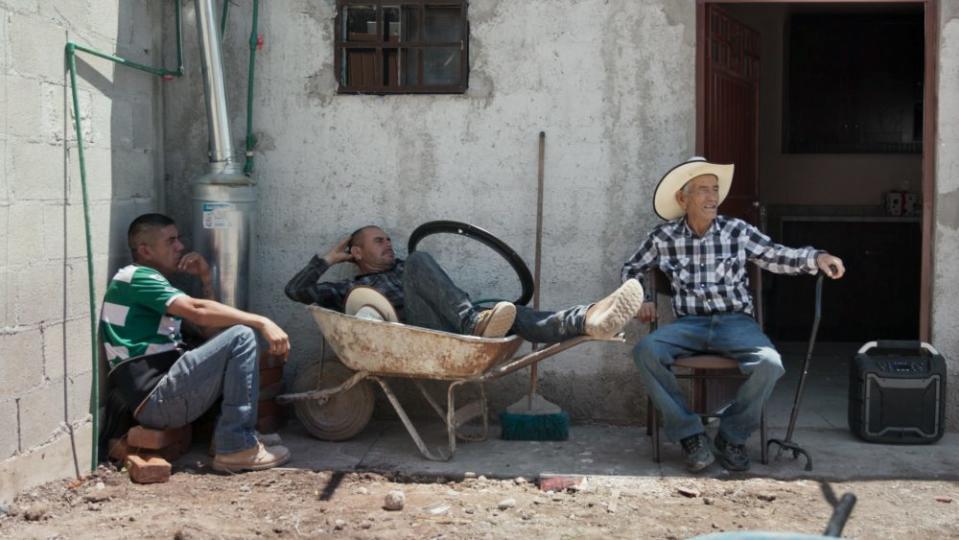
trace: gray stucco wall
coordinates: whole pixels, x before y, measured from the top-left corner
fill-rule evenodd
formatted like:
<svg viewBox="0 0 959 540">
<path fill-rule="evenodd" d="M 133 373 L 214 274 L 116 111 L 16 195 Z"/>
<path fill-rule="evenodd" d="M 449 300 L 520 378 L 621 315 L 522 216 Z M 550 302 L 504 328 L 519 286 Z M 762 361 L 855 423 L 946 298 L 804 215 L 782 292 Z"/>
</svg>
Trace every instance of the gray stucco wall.
<svg viewBox="0 0 959 540">
<path fill-rule="evenodd" d="M 959 394 L 956 390 L 959 386 L 959 268 L 956 263 L 959 259 L 959 103 L 955 97 L 959 94 L 959 0 L 948 0 L 941 3 L 939 63 L 939 106 L 938 139 L 936 148 L 935 223 L 932 335 L 933 342 L 947 359 L 950 367 L 950 399 L 947 403 L 947 417 L 950 430 L 959 429 Z"/>
<path fill-rule="evenodd" d="M 619 284 L 619 268 L 654 222 L 649 203 L 653 185 L 663 171 L 692 152 L 694 133 L 694 2 L 590 0 L 471 1 L 470 89 L 464 96 L 337 96 L 333 65 L 333 0 L 263 2 L 261 23 L 266 45 L 257 58 L 254 128 L 260 140 L 254 177 L 259 183 L 258 233 L 252 284 L 252 308 L 273 318 L 290 332 L 293 346 L 291 371 L 300 362 L 314 361 L 320 350 L 319 334 L 303 307 L 284 297 L 283 285 L 314 253 L 323 252 L 355 227 L 375 221 L 390 230 L 401 253 L 412 228 L 431 219 L 455 219 L 483 226 L 506 240 L 533 266 L 538 131 L 547 132 L 542 306 L 552 308 L 596 300 Z M 626 346 L 588 344 L 541 364 L 541 392 L 579 419 L 641 422 L 645 405 L 640 384 Z M 169 210 L 185 223 L 189 222 L 189 181 L 204 169 L 207 142 L 196 65 L 191 65 L 190 81 L 165 87 L 167 165 Z M 242 138 L 249 8 L 242 4 L 232 11 L 226 38 L 226 69 L 232 85 L 229 96 L 237 149 Z M 455 278 L 469 284 L 505 281 L 486 274 L 504 272 L 503 265 L 480 258 L 453 265 Z M 492 386 L 494 408 L 518 399 L 526 383 L 526 374 Z M 194 30 L 188 20 L 185 35 L 192 44 Z M 555 23 L 576 20 L 575 27 Z"/>
<path fill-rule="evenodd" d="M 89 470 L 91 437 L 89 406 L 92 375 L 86 255 L 80 178 L 70 100 L 69 80 L 64 69 L 64 46 L 68 40 L 149 64 L 160 63 L 159 11 L 153 2 L 57 2 L 18 0 L 0 4 L 0 319 L 0 501 L 8 501 L 18 490 L 49 480 Z M 125 227 L 134 216 L 156 207 L 155 179 L 161 166 L 158 107 L 159 84 L 148 75 L 118 68 L 112 63 L 82 55 L 78 57 L 80 115 L 83 122 L 94 245 L 94 272 L 98 294 L 102 294 L 110 273 L 126 258 Z"/>
</svg>

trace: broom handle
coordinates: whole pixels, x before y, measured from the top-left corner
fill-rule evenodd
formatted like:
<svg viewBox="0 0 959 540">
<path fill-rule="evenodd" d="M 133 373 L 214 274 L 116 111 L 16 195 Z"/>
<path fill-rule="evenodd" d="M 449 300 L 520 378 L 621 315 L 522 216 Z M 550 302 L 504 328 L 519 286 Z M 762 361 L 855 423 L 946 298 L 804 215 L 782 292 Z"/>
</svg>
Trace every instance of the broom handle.
<svg viewBox="0 0 959 540">
<path fill-rule="evenodd" d="M 538 155 L 537 192 L 536 234 L 535 241 L 533 310 L 539 310 L 540 298 L 540 288 L 542 245 L 543 220 L 544 179 L 545 131 L 539 132 Z M 528 397 L 528 408 L 532 409 L 532 400 L 536 390 L 538 378 L 536 362 L 530 367 L 530 389 Z M 532 349 L 537 350 L 537 344 L 532 344 Z"/>
</svg>

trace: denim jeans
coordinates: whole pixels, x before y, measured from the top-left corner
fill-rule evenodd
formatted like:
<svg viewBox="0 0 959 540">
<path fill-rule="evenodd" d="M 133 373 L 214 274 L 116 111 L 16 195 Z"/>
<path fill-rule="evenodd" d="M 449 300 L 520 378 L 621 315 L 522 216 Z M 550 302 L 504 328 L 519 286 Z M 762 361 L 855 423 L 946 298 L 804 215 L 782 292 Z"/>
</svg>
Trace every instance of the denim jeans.
<svg viewBox="0 0 959 540">
<path fill-rule="evenodd" d="M 214 431 L 214 443 L 218 453 L 234 453 L 257 445 L 254 429 L 257 417 L 257 406 L 259 390 L 259 375 L 257 358 L 258 340 L 256 332 L 246 326 L 238 325 L 228 328 L 198 347 L 182 355 L 166 374 L 146 400 L 136 417 L 138 422 L 153 429 L 164 429 L 184 426 L 200 417 L 222 396 L 221 412 Z"/>
<path fill-rule="evenodd" d="M 740 387 L 733 403 L 723 414 L 719 430 L 726 440 L 735 444 L 743 444 L 759 424 L 763 405 L 771 393 L 776 382 L 784 373 L 780 355 L 752 317 L 743 313 L 729 313 L 709 316 L 684 316 L 644 337 L 633 350 L 633 355 L 650 398 L 662 414 L 664 431 L 668 439 L 674 442 L 704 431 L 700 417 L 689 410 L 672 369 L 675 359 L 700 354 L 712 354 L 730 357 L 738 361 L 740 371 L 748 376 Z"/>
<path fill-rule="evenodd" d="M 438 263 L 428 253 L 419 251 L 410 254 L 405 263 L 404 278 L 404 314 L 406 323 L 431 329 L 457 333 L 468 333 L 472 320 L 481 309 L 473 305 L 467 293 L 458 288 Z M 557 312 L 538 311 L 522 306 L 517 306 L 517 315 L 511 331 L 529 341 L 539 343 L 550 343 L 563 341 L 583 334 L 585 330 L 585 315 L 590 305 L 580 305 Z"/>
</svg>

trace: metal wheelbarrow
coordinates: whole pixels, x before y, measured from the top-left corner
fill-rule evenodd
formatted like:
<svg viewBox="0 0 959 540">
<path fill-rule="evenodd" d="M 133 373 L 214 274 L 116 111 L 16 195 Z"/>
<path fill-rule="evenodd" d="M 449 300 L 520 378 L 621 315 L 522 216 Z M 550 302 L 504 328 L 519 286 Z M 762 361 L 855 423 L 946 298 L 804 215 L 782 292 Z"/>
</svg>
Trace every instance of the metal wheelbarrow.
<svg viewBox="0 0 959 540">
<path fill-rule="evenodd" d="M 309 306 L 310 310 L 322 333 L 346 369 L 334 374 L 339 383 L 327 388 L 319 388 L 318 372 L 315 368 L 298 378 L 297 391 L 276 397 L 279 403 L 294 403 L 297 416 L 314 436 L 328 440 L 344 440 L 361 431 L 369 421 L 373 406 L 373 394 L 367 381 L 374 381 L 380 386 L 423 456 L 430 460 L 447 461 L 455 454 L 457 440 L 482 441 L 488 436 L 488 414 L 484 384 L 529 366 L 587 341 L 624 342 L 622 336 L 604 340 L 582 335 L 523 355 L 515 355 L 524 341 L 519 337 L 487 338 L 455 334 L 398 323 L 364 319 L 316 306 Z M 448 449 L 429 450 L 387 382 L 388 377 L 413 379 L 416 386 L 447 427 Z M 448 381 L 445 409 L 424 387 L 423 380 Z M 467 384 L 476 384 L 480 398 L 456 409 L 456 391 Z M 478 434 L 466 434 L 460 428 L 478 418 L 482 427 Z"/>
</svg>

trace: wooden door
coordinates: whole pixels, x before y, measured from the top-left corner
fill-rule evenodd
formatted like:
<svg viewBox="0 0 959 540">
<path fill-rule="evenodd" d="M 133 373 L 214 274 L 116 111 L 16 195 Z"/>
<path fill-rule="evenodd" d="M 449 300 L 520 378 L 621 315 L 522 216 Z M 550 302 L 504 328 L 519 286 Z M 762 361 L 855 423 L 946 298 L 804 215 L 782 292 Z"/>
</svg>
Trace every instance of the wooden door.
<svg viewBox="0 0 959 540">
<path fill-rule="evenodd" d="M 724 163 L 735 163 L 735 174 L 730 193 L 720 209 L 721 213 L 743 219 L 759 226 L 758 157 L 759 72 L 760 33 L 733 18 L 721 8 L 712 4 L 706 4 L 704 76 L 704 128 L 702 146 L 705 157 L 710 161 Z"/>
<path fill-rule="evenodd" d="M 758 32 L 733 18 L 723 9 L 713 4 L 705 4 L 705 20 L 701 20 L 699 54 L 704 76 L 700 81 L 704 95 L 703 108 L 700 112 L 700 147 L 704 157 L 714 162 L 735 164 L 735 171 L 730 193 L 720 207 L 720 213 L 760 226 L 758 163 L 760 36 Z M 714 411 L 734 399 L 740 381 L 724 378 L 698 379 L 692 394 L 693 406 L 700 410 Z M 763 317 L 760 272 L 750 272 L 757 320 L 762 324 Z M 715 376 L 724 373 L 703 369 L 704 375 Z"/>
</svg>

